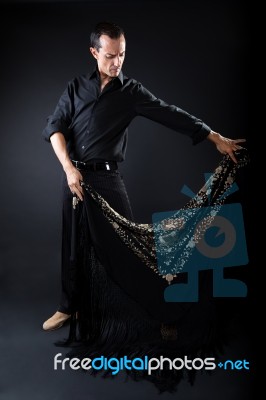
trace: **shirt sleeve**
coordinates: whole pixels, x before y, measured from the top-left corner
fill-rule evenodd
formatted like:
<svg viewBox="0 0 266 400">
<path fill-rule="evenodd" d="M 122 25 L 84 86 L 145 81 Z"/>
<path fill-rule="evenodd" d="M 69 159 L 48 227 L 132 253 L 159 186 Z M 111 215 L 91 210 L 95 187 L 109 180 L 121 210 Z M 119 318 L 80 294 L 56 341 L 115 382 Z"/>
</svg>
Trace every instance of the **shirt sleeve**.
<svg viewBox="0 0 266 400">
<path fill-rule="evenodd" d="M 69 127 L 71 123 L 73 114 L 74 114 L 73 85 L 72 81 L 69 82 L 67 87 L 60 98 L 53 114 L 47 117 L 47 124 L 42 133 L 42 135 L 46 141 L 50 142 L 50 138 L 54 132 L 61 132 L 64 136 L 67 142 L 70 136 L 70 131 Z"/>
<path fill-rule="evenodd" d="M 136 114 L 148 118 L 178 132 L 189 136 L 192 140 L 193 144 L 197 144 L 207 137 L 212 129 L 201 120 L 174 105 L 169 105 L 162 100 L 156 97 L 139 83 L 138 82 L 136 89 Z"/>
</svg>

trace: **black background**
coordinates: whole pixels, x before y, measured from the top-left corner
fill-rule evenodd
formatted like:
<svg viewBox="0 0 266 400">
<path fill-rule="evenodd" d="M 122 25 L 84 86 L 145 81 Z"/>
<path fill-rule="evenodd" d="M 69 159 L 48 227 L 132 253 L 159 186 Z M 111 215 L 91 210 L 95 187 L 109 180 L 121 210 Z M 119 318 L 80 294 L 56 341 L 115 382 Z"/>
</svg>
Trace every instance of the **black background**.
<svg viewBox="0 0 266 400">
<path fill-rule="evenodd" d="M 61 350 L 52 346 L 55 340 L 67 334 L 67 328 L 51 333 L 42 332 L 41 325 L 56 309 L 59 296 L 60 231 L 60 190 L 61 168 L 51 148 L 40 136 L 47 117 L 52 112 L 68 80 L 87 71 L 94 63 L 89 53 L 89 33 L 99 20 L 110 20 L 122 25 L 126 32 L 127 50 L 123 73 L 142 82 L 150 91 L 170 104 L 175 104 L 205 121 L 213 129 L 230 138 L 244 137 L 248 139 L 247 148 L 251 144 L 248 129 L 248 98 L 249 20 L 247 11 L 241 1 L 182 0 L 178 1 L 155 1 L 11 2 L 0 2 L 1 40 L 1 103 L 0 170 L 2 174 L 0 206 L 1 240 L 0 244 L 1 256 L 1 318 L 0 322 L 1 358 L 0 399 L 98 399 L 153 399 L 158 397 L 155 388 L 147 382 L 124 382 L 123 373 L 113 381 L 94 378 L 72 371 L 53 371 L 53 356 Z M 121 168 L 127 185 L 135 217 L 139 221 L 150 223 L 152 212 L 173 210 L 181 207 L 188 200 L 180 191 L 184 183 L 195 191 L 203 184 L 203 173 L 212 171 L 222 157 L 208 141 L 193 147 L 189 139 L 153 122 L 138 117 L 130 126 L 127 157 Z M 212 376 L 199 376 L 194 387 L 182 382 L 177 394 L 163 394 L 160 398 L 199 399 L 249 399 L 253 371 L 235 371 L 231 373 L 216 370 Z M 250 335 L 243 331 L 242 321 L 234 325 L 235 341 L 228 346 L 229 358 L 240 359 L 253 357 Z M 250 260 L 252 260 L 251 235 L 251 204 L 248 198 L 249 168 L 240 174 L 238 199 L 243 207 Z M 228 300 L 228 308 L 239 306 L 248 326 L 254 288 L 250 262 L 248 266 L 231 271 L 248 283 L 249 297 L 238 302 L 234 299 Z"/>
</svg>

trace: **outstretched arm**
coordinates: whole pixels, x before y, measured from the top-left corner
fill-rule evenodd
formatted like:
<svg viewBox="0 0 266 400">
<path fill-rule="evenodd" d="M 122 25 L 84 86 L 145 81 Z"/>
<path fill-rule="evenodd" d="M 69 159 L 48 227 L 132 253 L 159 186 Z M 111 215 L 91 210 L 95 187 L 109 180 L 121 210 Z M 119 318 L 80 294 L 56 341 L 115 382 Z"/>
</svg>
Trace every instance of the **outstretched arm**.
<svg viewBox="0 0 266 400">
<path fill-rule="evenodd" d="M 238 139 L 234 140 L 221 136 L 219 133 L 215 132 L 201 120 L 181 109 L 173 105 L 169 105 L 162 100 L 156 97 L 139 83 L 136 83 L 135 87 L 136 103 L 135 107 L 136 115 L 140 115 L 146 117 L 185 135 L 190 136 L 194 145 L 207 138 L 216 145 L 217 150 L 223 154 L 228 154 L 235 163 L 237 162 L 234 152 L 242 147 L 237 144 L 245 141 L 245 139 Z"/>
<path fill-rule="evenodd" d="M 218 133 L 213 131 L 211 131 L 207 137 L 207 139 L 211 141 L 215 144 L 218 151 L 223 154 L 228 154 L 232 160 L 236 163 L 237 163 L 236 156 L 235 158 L 234 151 L 235 151 L 242 148 L 238 143 L 242 143 L 246 141 L 245 139 L 231 139 L 224 137 Z"/>
</svg>

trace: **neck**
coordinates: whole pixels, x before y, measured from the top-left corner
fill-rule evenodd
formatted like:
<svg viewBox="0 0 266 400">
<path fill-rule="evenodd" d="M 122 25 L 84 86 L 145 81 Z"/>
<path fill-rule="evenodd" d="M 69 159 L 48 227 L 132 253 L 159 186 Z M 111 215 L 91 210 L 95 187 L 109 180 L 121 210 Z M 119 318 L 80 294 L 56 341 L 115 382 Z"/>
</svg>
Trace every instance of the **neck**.
<svg viewBox="0 0 266 400">
<path fill-rule="evenodd" d="M 113 78 L 105 74 L 101 73 L 100 74 L 100 84 L 101 92 L 104 88 Z"/>
<path fill-rule="evenodd" d="M 106 73 L 99 72 L 101 84 L 101 85 L 105 84 L 104 85 L 111 81 L 113 78 L 105 74 Z"/>
</svg>

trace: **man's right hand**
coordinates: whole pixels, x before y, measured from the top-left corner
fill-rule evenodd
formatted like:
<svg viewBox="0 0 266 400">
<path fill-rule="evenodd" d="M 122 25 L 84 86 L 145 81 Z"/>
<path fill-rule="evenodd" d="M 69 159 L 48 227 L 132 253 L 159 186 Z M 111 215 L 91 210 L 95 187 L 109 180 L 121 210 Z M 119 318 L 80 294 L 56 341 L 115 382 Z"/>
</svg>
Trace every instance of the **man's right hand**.
<svg viewBox="0 0 266 400">
<path fill-rule="evenodd" d="M 82 201 L 83 199 L 83 190 L 81 184 L 81 183 L 83 180 L 83 178 L 81 174 L 78 169 L 77 169 L 73 166 L 71 166 L 71 167 L 65 170 L 66 175 L 67 179 L 68 185 L 72 193 L 72 194 L 76 194 L 78 198 Z"/>
</svg>

